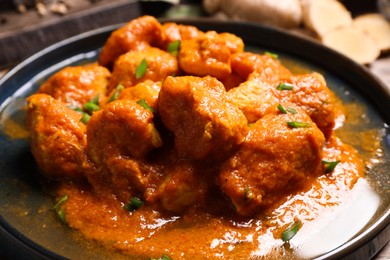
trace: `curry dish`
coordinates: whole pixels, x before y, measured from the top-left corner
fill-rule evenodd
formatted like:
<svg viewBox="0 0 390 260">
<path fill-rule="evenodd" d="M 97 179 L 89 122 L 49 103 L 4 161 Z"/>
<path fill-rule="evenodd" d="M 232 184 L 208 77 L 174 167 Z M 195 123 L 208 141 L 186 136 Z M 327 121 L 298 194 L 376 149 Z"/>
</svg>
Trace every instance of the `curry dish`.
<svg viewBox="0 0 390 260">
<path fill-rule="evenodd" d="M 279 61 L 277 55 L 272 53 L 253 53 L 245 51 L 242 39 L 230 33 L 204 32 L 192 26 L 173 23 L 160 24 L 154 17 L 144 16 L 131 21 L 111 34 L 102 48 L 97 63 L 62 68 L 42 84 L 37 93 L 27 98 L 27 125 L 31 135 L 31 151 L 43 174 L 56 181 L 57 202 L 54 208 L 60 219 L 71 228 L 79 231 L 85 237 L 135 258 L 195 259 L 202 258 L 244 259 L 259 257 L 293 257 L 293 250 L 287 245 L 305 224 L 316 218 L 323 209 L 339 204 L 344 192 L 350 190 L 365 172 L 364 163 L 353 148 L 342 143 L 335 133 L 335 120 L 343 114 L 343 107 L 328 88 L 324 78 L 320 73 L 294 74 Z"/>
</svg>

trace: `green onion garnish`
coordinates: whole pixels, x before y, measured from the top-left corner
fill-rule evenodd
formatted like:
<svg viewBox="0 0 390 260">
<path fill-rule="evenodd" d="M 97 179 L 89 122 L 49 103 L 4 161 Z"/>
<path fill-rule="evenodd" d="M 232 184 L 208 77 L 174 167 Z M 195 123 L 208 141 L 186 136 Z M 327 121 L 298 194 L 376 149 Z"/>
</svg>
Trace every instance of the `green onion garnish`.
<svg viewBox="0 0 390 260">
<path fill-rule="evenodd" d="M 108 102 L 109 103 L 117 99 L 122 90 L 124 90 L 125 89 L 123 85 L 121 84 L 119 84 L 116 88 L 114 92 L 110 98 Z"/>
<path fill-rule="evenodd" d="M 87 125 L 90 119 L 90 115 L 86 113 L 85 112 L 80 120 L 80 121 L 86 125 Z"/>
<path fill-rule="evenodd" d="M 154 113 L 154 109 L 151 107 L 149 105 L 145 99 L 146 98 L 144 98 L 140 99 L 138 102 L 137 100 L 137 104 L 141 105 L 141 106 L 147 110 L 152 111 L 150 112 Z"/>
<path fill-rule="evenodd" d="M 287 111 L 280 103 L 277 107 L 280 112 L 284 114 L 287 114 Z"/>
<path fill-rule="evenodd" d="M 289 127 L 294 128 L 305 128 L 310 127 L 310 124 L 308 123 L 302 122 L 292 121 L 288 121 L 287 124 Z"/>
<path fill-rule="evenodd" d="M 98 105 L 99 105 L 99 94 L 98 94 L 89 101 L 95 104 Z"/>
<path fill-rule="evenodd" d="M 172 54 L 176 56 L 177 56 L 178 52 L 179 52 L 180 44 L 181 44 L 180 40 L 176 40 L 174 41 L 169 43 L 167 47 L 167 51 Z"/>
<path fill-rule="evenodd" d="M 91 115 L 93 112 L 100 110 L 100 106 L 91 101 L 89 102 L 87 102 L 84 106 L 84 108 L 88 113 L 89 114 Z"/>
<path fill-rule="evenodd" d="M 148 64 L 147 63 L 146 59 L 144 58 L 138 66 L 137 66 L 135 74 L 136 79 L 139 79 L 143 77 L 146 72 Z"/>
<path fill-rule="evenodd" d="M 297 111 L 294 109 L 289 107 L 285 108 L 284 108 L 280 103 L 277 107 L 280 112 L 284 114 L 287 114 L 288 112 L 292 114 L 297 114 Z"/>
<path fill-rule="evenodd" d="M 171 260 L 171 258 L 165 254 L 164 254 L 159 258 L 148 258 L 151 260 Z"/>
<path fill-rule="evenodd" d="M 326 166 L 325 173 L 329 173 L 333 171 L 337 165 L 339 162 L 340 164 L 340 160 L 329 162 L 331 161 L 322 160 L 322 163 Z"/>
<path fill-rule="evenodd" d="M 278 59 L 278 54 L 273 53 L 271 52 L 267 52 L 266 50 L 265 55 L 267 55 L 274 59 Z"/>
<path fill-rule="evenodd" d="M 60 219 L 62 222 L 66 224 L 65 213 L 65 212 L 61 206 L 67 201 L 68 197 L 67 195 L 63 195 L 53 207 L 52 209 L 56 211 L 57 215 Z"/>
<path fill-rule="evenodd" d="M 134 211 L 141 207 L 143 205 L 143 201 L 137 197 L 132 197 L 134 198 L 131 198 L 129 203 L 128 204 L 124 206 L 124 209 L 130 211 Z"/>
<path fill-rule="evenodd" d="M 292 90 L 294 87 L 294 85 L 289 83 L 282 83 L 278 85 L 276 89 L 279 90 Z"/>
<path fill-rule="evenodd" d="M 301 222 L 300 220 L 296 220 L 292 225 L 282 232 L 282 233 L 281 237 L 282 241 L 287 242 L 295 236 L 301 226 Z"/>
<path fill-rule="evenodd" d="M 285 109 L 292 114 L 297 114 L 297 111 L 295 109 L 288 107 Z"/>
</svg>

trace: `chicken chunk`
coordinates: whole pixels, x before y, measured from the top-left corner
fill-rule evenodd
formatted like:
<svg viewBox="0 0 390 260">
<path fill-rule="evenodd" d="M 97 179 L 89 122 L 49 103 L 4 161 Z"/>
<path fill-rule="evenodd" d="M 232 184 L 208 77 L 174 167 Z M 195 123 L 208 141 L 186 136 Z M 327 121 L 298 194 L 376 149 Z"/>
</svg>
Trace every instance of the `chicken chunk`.
<svg viewBox="0 0 390 260">
<path fill-rule="evenodd" d="M 158 132 L 155 128 L 153 122 L 153 113 L 135 102 L 135 101 L 125 99 L 111 102 L 102 110 L 95 112 L 91 117 L 87 127 L 88 147 L 88 153 L 95 164 L 105 164 L 108 157 L 117 154 L 134 158 L 143 158 L 151 150 L 162 145 L 162 142 Z"/>
<path fill-rule="evenodd" d="M 310 73 L 312 74 L 297 75 L 290 78 L 292 79 L 280 83 L 288 83 L 293 85 L 292 90 L 277 90 L 277 86 L 272 86 L 273 94 L 282 102 L 290 102 L 303 109 L 317 125 L 319 129 L 323 132 L 326 138 L 329 138 L 333 130 L 335 122 L 334 108 L 332 95 L 322 75 L 317 73 Z"/>
<path fill-rule="evenodd" d="M 178 24 L 171 22 L 167 22 L 162 25 L 162 28 L 165 35 L 165 41 L 167 41 L 163 44 L 162 49 L 166 50 L 169 43 L 177 40 L 181 41 L 195 38 L 203 34 L 205 34 L 204 33 L 194 26 Z"/>
<path fill-rule="evenodd" d="M 161 185 L 160 184 L 157 190 L 157 196 L 160 201 L 162 207 L 166 210 L 174 212 L 181 212 L 193 205 L 204 201 L 207 189 L 209 185 L 206 177 L 204 173 L 205 171 L 196 166 L 196 164 L 190 161 L 184 160 L 178 160 L 165 170 L 165 178 Z"/>
<path fill-rule="evenodd" d="M 231 74 L 230 58 L 232 53 L 243 52 L 244 46 L 242 39 L 234 35 L 227 33 L 218 34 L 214 31 L 210 31 L 196 38 L 182 41 L 178 57 L 180 68 L 187 73 L 197 76 L 205 76 L 209 75 L 217 78 L 221 80 L 227 77 Z"/>
<path fill-rule="evenodd" d="M 121 91 L 117 99 L 129 99 L 138 102 L 142 99 L 145 99 L 146 103 L 155 111 L 157 112 L 158 110 L 158 98 L 162 83 L 160 82 L 154 82 L 150 80 L 145 81 L 137 84 L 136 86 L 124 89 L 125 90 Z"/>
<path fill-rule="evenodd" d="M 82 66 L 66 67 L 53 75 L 41 86 L 37 93 L 47 94 L 62 102 L 66 103 L 71 106 L 79 107 L 81 108 L 86 103 L 97 96 L 99 96 L 100 101 L 104 100 L 106 94 L 109 78 L 111 73 L 105 68 L 96 64 Z"/>
<path fill-rule="evenodd" d="M 137 84 L 146 80 L 158 81 L 162 81 L 168 76 L 175 75 L 178 71 L 178 67 L 177 60 L 175 56 L 159 49 L 150 47 L 140 51 L 131 51 L 125 54 L 121 55 L 115 63 L 114 69 L 110 81 L 108 91 L 110 92 L 120 84 L 121 84 L 126 88 L 135 86 Z M 136 73 L 138 67 L 144 59 L 146 62 L 145 73 L 140 77 L 136 75 Z"/>
<path fill-rule="evenodd" d="M 189 158 L 199 160 L 213 158 L 217 159 L 223 157 L 228 153 L 235 149 L 244 140 L 248 130 L 247 121 L 243 113 L 234 105 L 228 101 L 224 87 L 219 81 L 212 77 L 206 77 L 202 78 L 190 76 L 182 77 L 168 77 L 164 82 L 160 92 L 159 101 L 159 110 L 162 121 L 167 128 L 174 133 L 175 139 L 175 147 L 180 157 Z"/>
<path fill-rule="evenodd" d="M 297 113 L 271 113 L 266 115 L 251 126 L 247 137 L 240 150 L 225 162 L 218 177 L 218 182 L 223 192 L 232 202 L 237 212 L 242 215 L 250 216 L 271 205 L 299 188 L 303 188 L 322 172 L 322 151 L 324 143 L 324 135 L 306 113 L 302 110 L 295 108 Z"/>
<path fill-rule="evenodd" d="M 37 94 L 30 96 L 27 100 L 27 126 L 31 134 L 31 151 L 37 162 L 39 167 L 45 175 L 54 178 L 58 178 L 79 179 L 84 178 L 84 173 L 90 169 L 86 154 L 86 127 L 80 120 L 83 115 L 73 110 L 67 108 L 65 104 L 45 94 Z"/>
<path fill-rule="evenodd" d="M 249 123 L 253 123 L 262 117 L 266 114 L 274 111 L 278 105 L 279 101 L 268 88 L 267 86 L 260 81 L 254 80 L 248 80 L 248 81 L 241 83 L 238 87 L 230 89 L 227 94 L 232 103 L 239 107 L 246 117 Z"/>
<path fill-rule="evenodd" d="M 249 75 L 254 72 L 258 73 L 258 77 L 267 82 L 274 82 L 280 80 L 289 79 L 292 75 L 290 71 L 285 67 L 276 59 L 268 55 L 263 55 L 247 52 L 240 52 L 232 55 L 231 59 L 231 63 L 232 71 L 236 73 L 245 79 L 248 79 Z"/>
<path fill-rule="evenodd" d="M 161 24 L 153 16 L 142 16 L 142 17 L 132 20 L 112 33 L 104 45 L 98 59 L 100 65 L 110 68 L 112 67 L 116 59 L 123 54 L 129 51 L 143 50 L 144 49 L 151 46 L 160 46 L 164 40 L 164 35 Z"/>
<path fill-rule="evenodd" d="M 153 149 L 162 146 L 162 141 L 160 136 L 153 123 L 153 113 L 131 100 L 124 99 L 114 101 L 110 103 L 103 109 L 94 113 L 91 117 L 87 126 L 87 152 L 93 163 L 97 166 L 98 172 L 92 175 L 88 175 L 88 180 L 96 190 L 103 189 L 111 190 L 122 202 L 128 201 L 133 194 L 142 194 L 147 186 L 147 180 L 146 173 L 142 170 L 143 160 L 148 153 Z"/>
</svg>

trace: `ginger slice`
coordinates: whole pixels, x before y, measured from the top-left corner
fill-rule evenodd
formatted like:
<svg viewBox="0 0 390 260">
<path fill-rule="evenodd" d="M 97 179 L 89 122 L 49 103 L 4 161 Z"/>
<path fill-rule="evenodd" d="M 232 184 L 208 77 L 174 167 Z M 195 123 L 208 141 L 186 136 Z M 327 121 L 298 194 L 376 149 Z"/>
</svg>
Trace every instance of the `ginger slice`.
<svg viewBox="0 0 390 260">
<path fill-rule="evenodd" d="M 303 21 L 305 26 L 317 33 L 320 38 L 329 32 L 337 28 L 342 27 L 350 26 L 352 23 L 352 17 L 349 11 L 339 2 L 335 0 L 306 0 L 302 2 L 303 16 Z"/>
<path fill-rule="evenodd" d="M 353 60 L 358 63 L 363 64 L 368 64 L 374 61 L 378 58 L 380 54 L 380 50 L 379 48 L 372 38 L 365 33 L 363 31 L 352 26 L 343 27 L 333 30 L 325 35 L 322 40 L 323 44 L 345 55 Z"/>
<path fill-rule="evenodd" d="M 374 13 L 370 13 L 372 14 L 367 14 L 361 15 L 355 18 L 353 22 L 353 26 L 360 29 L 372 37 L 375 42 L 381 51 L 385 52 L 390 50 L 390 24 L 383 15 Z"/>
</svg>

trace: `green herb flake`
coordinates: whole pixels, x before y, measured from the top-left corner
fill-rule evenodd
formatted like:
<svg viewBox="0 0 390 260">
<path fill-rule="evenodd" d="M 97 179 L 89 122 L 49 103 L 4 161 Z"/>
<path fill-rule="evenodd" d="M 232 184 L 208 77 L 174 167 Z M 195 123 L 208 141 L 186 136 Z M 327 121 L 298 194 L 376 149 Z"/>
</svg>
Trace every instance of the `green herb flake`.
<svg viewBox="0 0 390 260">
<path fill-rule="evenodd" d="M 122 91 L 125 89 L 123 85 L 121 84 L 119 84 L 116 88 L 114 92 L 111 96 L 108 102 L 109 103 L 116 100 L 121 92 Z"/>
<path fill-rule="evenodd" d="M 153 113 L 154 113 L 154 109 L 151 107 L 149 105 L 145 99 L 146 98 L 143 98 L 139 100 L 138 99 L 137 104 L 141 105 L 144 109 L 151 111 Z"/>
<path fill-rule="evenodd" d="M 134 211 L 141 207 L 143 205 L 143 201 L 137 197 L 132 197 L 134 198 L 131 198 L 129 203 L 128 204 L 124 206 L 124 209 L 128 211 Z"/>
<path fill-rule="evenodd" d="M 137 67 L 136 70 L 135 75 L 136 79 L 139 79 L 143 77 L 146 72 L 148 65 L 146 59 L 144 58 Z"/>
<path fill-rule="evenodd" d="M 53 207 L 52 209 L 55 210 L 57 215 L 62 222 L 66 224 L 65 212 L 62 206 L 68 199 L 68 197 L 69 196 L 65 195 L 61 197 Z"/>
<path fill-rule="evenodd" d="M 174 41 L 169 43 L 167 47 L 167 52 L 168 52 L 176 56 L 177 56 L 180 48 L 181 41 L 180 40 L 176 40 Z"/>
<path fill-rule="evenodd" d="M 288 121 L 287 124 L 289 127 L 294 128 L 306 128 L 310 127 L 310 124 L 308 123 L 302 122 L 292 121 Z"/>
<path fill-rule="evenodd" d="M 159 258 L 148 258 L 151 260 L 171 260 L 171 259 L 168 255 L 164 254 Z"/>
<path fill-rule="evenodd" d="M 294 109 L 289 107 L 285 109 L 292 114 L 297 114 L 297 111 Z"/>
<path fill-rule="evenodd" d="M 280 112 L 284 114 L 287 114 L 287 111 L 280 103 L 277 107 Z"/>
<path fill-rule="evenodd" d="M 340 162 L 340 160 L 334 161 L 330 161 L 322 160 L 322 162 L 326 168 L 325 171 L 325 173 L 329 173 L 333 171 L 335 168 Z"/>
<path fill-rule="evenodd" d="M 67 201 L 68 197 L 69 196 L 65 195 L 61 197 L 56 203 L 53 207 L 54 211 L 55 210 L 59 209 L 61 205 Z"/>
<path fill-rule="evenodd" d="M 279 90 L 292 90 L 294 87 L 294 85 L 289 83 L 282 83 L 278 85 L 276 89 Z"/>
<path fill-rule="evenodd" d="M 84 113 L 80 120 L 83 124 L 87 125 L 90 119 L 90 115 L 86 113 Z"/>
<path fill-rule="evenodd" d="M 274 59 L 278 59 L 279 58 L 278 54 L 266 51 L 264 54 L 268 56 L 269 56 Z"/>
<path fill-rule="evenodd" d="M 95 103 L 91 101 L 89 102 L 88 102 L 84 105 L 84 109 L 88 112 L 88 114 L 92 115 L 93 112 L 100 110 L 100 106 Z"/>
<path fill-rule="evenodd" d="M 301 222 L 300 220 L 296 220 L 292 225 L 282 232 L 281 237 L 282 241 L 287 242 L 290 240 L 296 235 L 299 230 L 301 226 Z"/>
<path fill-rule="evenodd" d="M 99 105 L 99 99 L 100 97 L 98 93 L 96 96 L 92 98 L 89 102 L 93 103 L 97 105 Z"/>
</svg>

